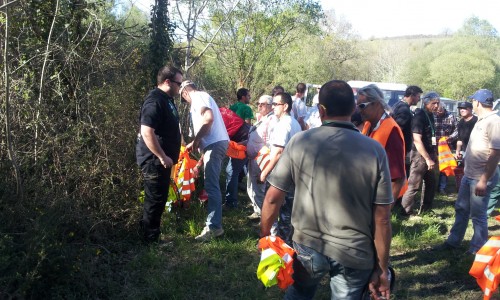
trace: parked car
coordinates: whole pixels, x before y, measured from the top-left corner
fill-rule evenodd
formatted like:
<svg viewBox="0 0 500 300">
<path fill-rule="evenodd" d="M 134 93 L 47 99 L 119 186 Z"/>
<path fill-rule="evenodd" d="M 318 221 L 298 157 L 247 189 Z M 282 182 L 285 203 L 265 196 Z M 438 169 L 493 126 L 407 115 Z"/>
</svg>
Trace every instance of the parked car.
<svg viewBox="0 0 500 300">
<path fill-rule="evenodd" d="M 459 117 L 458 110 L 458 100 L 450 99 L 451 98 L 440 97 L 440 101 L 444 106 L 447 111 L 451 113 L 456 117 Z M 421 101 L 419 101 L 416 106 L 418 108 L 423 108 L 423 102 Z"/>
<path fill-rule="evenodd" d="M 384 99 L 391 107 L 396 103 L 402 99 L 406 90 L 407 86 L 406 84 L 392 83 L 379 82 L 359 81 L 348 81 L 348 83 L 353 89 L 355 95 L 357 95 L 357 90 L 370 84 L 374 84 L 381 89 L 384 95 Z"/>
</svg>

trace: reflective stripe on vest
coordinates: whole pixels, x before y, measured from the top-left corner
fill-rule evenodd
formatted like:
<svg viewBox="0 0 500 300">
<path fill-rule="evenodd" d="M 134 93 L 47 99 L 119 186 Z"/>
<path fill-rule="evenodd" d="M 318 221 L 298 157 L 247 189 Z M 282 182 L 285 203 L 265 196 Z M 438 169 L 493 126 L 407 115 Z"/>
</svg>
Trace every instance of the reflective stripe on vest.
<svg viewBox="0 0 500 300">
<path fill-rule="evenodd" d="M 469 273 L 471 276 L 475 277 L 478 284 L 484 292 L 484 299 L 490 299 L 492 293 L 497 289 L 500 277 L 500 236 L 494 237 L 493 235 L 477 253 L 474 261 Z"/>
<path fill-rule="evenodd" d="M 447 138 L 442 136 L 439 140 L 438 145 L 438 152 L 439 168 L 440 172 L 442 172 L 448 176 L 454 176 L 454 168 L 457 167 L 457 163 L 446 140 Z"/>
<path fill-rule="evenodd" d="M 267 166 L 270 161 L 270 150 L 267 146 L 263 146 L 265 147 L 262 147 L 255 159 L 261 171 Z"/>
<path fill-rule="evenodd" d="M 382 120 L 380 126 L 375 130 L 370 133 L 370 135 L 367 134 L 371 126 L 370 122 L 366 121 L 363 128 L 362 133 L 379 142 L 383 146 L 384 150 L 386 146 L 391 133 L 395 128 L 398 134 L 401 139 L 403 147 L 403 151 L 401 154 L 401 158 L 404 166 L 405 154 L 405 146 L 404 137 L 401 130 L 399 126 L 392 117 L 387 117 Z M 405 181 L 399 193 L 398 197 L 402 197 L 407 189 L 409 185 L 405 177 Z"/>
<path fill-rule="evenodd" d="M 192 194 L 195 190 L 195 181 L 193 169 L 197 162 L 196 160 L 190 158 L 189 153 L 184 147 L 181 147 L 181 152 L 179 156 L 179 162 L 175 165 L 174 170 L 174 181 L 178 189 L 178 192 L 181 197 L 181 201 L 186 201 L 190 200 Z"/>
</svg>

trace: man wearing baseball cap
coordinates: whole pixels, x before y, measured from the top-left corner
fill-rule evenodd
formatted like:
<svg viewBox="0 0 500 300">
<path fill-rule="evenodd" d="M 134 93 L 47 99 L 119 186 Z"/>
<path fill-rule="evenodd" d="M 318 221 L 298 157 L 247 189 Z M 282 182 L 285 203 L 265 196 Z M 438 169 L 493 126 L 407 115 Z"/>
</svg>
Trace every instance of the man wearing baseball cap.
<svg viewBox="0 0 500 300">
<path fill-rule="evenodd" d="M 455 222 L 446 241 L 442 247 L 450 249 L 459 247 L 467 228 L 469 217 L 472 219 L 474 232 L 470 244 L 468 252 L 473 255 L 485 244 L 488 238 L 487 209 L 491 190 L 497 184 L 499 177 L 497 170 L 497 165 L 500 159 L 500 117 L 492 109 L 494 97 L 492 92 L 486 89 L 477 90 L 471 97 L 473 110 L 478 114 L 478 120 L 472 131 L 465 155 L 465 165 L 464 176 L 461 182 L 457 199 L 455 206 Z"/>
<path fill-rule="evenodd" d="M 209 241 L 214 238 L 223 235 L 224 231 L 222 227 L 222 197 L 220 189 L 219 180 L 223 160 L 225 157 L 229 141 L 229 137 L 217 104 L 211 96 L 207 93 L 202 91 L 198 91 L 195 85 L 192 81 L 187 80 L 181 83 L 179 94 L 182 102 L 190 103 L 190 113 L 193 125 L 193 131 L 194 137 L 193 141 L 186 146 L 187 151 L 197 150 L 203 154 L 195 168 L 195 176 L 197 176 L 199 169 L 203 163 L 204 169 L 204 187 L 208 195 L 208 214 L 206 220 L 206 225 L 203 230 L 195 239 L 201 242 Z"/>
<path fill-rule="evenodd" d="M 478 118 L 472 114 L 472 102 L 459 102 L 458 107 L 461 118 L 457 125 L 457 131 L 458 135 L 457 138 L 456 151 L 456 155 L 455 155 L 457 159 L 463 159 L 463 152 L 466 150 L 472 130 L 477 121 Z"/>
</svg>

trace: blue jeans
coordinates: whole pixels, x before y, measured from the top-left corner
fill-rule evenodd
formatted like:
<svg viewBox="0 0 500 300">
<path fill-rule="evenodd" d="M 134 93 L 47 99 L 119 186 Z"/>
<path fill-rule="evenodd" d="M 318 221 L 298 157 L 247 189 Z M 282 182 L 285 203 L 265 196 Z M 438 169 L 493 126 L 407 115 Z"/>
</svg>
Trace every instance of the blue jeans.
<svg viewBox="0 0 500 300">
<path fill-rule="evenodd" d="M 204 157 L 204 186 L 208 196 L 208 213 L 206 221 L 206 225 L 211 229 L 218 229 L 222 228 L 222 196 L 219 183 L 219 179 L 222 167 L 222 162 L 226 154 L 228 145 L 228 141 L 220 141 L 209 145 L 203 149 Z"/>
<path fill-rule="evenodd" d="M 487 208 L 491 191 L 498 181 L 499 176 L 498 172 L 487 182 L 486 196 L 475 196 L 475 188 L 478 181 L 474 179 L 464 176 L 462 179 L 455 207 L 455 221 L 446 242 L 452 246 L 459 247 L 464 237 L 468 224 L 469 216 L 472 220 L 474 233 L 470 243 L 469 251 L 473 253 L 477 252 L 488 240 Z"/>
<path fill-rule="evenodd" d="M 248 161 L 248 158 L 240 159 L 230 158 L 226 168 L 226 201 L 225 205 L 229 207 L 234 207 L 234 208 L 238 206 L 238 191 L 239 175 L 244 168 Z"/>
<path fill-rule="evenodd" d="M 447 183 L 448 178 L 447 175 L 442 172 L 440 172 L 439 175 L 439 181 L 438 185 L 439 191 L 444 191 L 446 189 Z"/>
<path fill-rule="evenodd" d="M 313 299 L 318 286 L 321 280 L 326 274 L 330 274 L 331 299 L 348 299 L 357 300 L 361 299 L 365 288 L 372 273 L 372 270 L 364 270 L 349 268 L 342 265 L 333 259 L 320 253 L 313 249 L 298 243 L 294 242 L 294 248 L 297 253 L 297 257 L 293 263 L 294 274 L 293 275 L 294 283 L 287 290 L 284 299 L 288 300 L 303 299 Z"/>
</svg>

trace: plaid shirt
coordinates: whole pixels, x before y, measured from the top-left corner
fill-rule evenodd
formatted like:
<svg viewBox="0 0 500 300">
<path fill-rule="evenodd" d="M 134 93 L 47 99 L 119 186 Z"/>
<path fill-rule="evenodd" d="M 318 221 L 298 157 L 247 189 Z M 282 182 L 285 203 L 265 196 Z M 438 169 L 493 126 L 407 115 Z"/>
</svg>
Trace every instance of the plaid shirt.
<svg viewBox="0 0 500 300">
<path fill-rule="evenodd" d="M 454 131 L 455 131 L 457 123 L 456 119 L 453 114 L 450 113 L 446 111 L 445 112 L 442 116 L 437 116 L 439 115 L 435 114 L 434 113 L 436 136 L 438 142 L 441 137 L 447 137 L 451 136 Z"/>
</svg>

